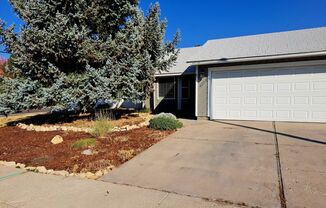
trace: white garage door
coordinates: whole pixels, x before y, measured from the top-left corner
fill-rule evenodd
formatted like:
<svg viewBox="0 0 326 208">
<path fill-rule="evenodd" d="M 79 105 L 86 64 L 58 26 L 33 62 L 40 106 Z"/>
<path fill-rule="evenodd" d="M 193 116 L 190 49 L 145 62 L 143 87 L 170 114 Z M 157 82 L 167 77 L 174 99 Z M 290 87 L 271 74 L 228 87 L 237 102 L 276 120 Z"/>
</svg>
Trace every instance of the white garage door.
<svg viewBox="0 0 326 208">
<path fill-rule="evenodd" d="M 210 113 L 211 119 L 255 120 L 262 120 L 312 122 L 326 122 L 326 66 L 314 66 L 316 67 L 286 68 L 263 69 L 228 71 L 212 71 L 211 75 L 210 98 Z"/>
</svg>

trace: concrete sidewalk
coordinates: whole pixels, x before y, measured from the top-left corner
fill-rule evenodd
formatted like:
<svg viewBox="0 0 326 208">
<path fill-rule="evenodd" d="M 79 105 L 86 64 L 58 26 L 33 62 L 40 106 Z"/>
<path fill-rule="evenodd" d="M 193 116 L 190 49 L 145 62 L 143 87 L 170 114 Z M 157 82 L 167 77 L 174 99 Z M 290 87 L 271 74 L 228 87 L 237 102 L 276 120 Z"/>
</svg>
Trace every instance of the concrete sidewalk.
<svg viewBox="0 0 326 208">
<path fill-rule="evenodd" d="M 212 202 L 198 198 L 191 197 L 170 193 L 154 190 L 146 189 L 135 187 L 115 184 L 98 181 L 68 177 L 54 176 L 22 171 L 18 169 L 0 166 L 0 208 L 7 208 L 19 207 L 30 208 L 53 208 L 63 208 L 67 207 L 72 208 L 94 207 L 99 208 L 103 207 L 118 208 L 162 208 L 185 207 L 190 208 L 207 207 L 224 207 L 222 208 L 236 207 L 227 204 Z"/>
</svg>

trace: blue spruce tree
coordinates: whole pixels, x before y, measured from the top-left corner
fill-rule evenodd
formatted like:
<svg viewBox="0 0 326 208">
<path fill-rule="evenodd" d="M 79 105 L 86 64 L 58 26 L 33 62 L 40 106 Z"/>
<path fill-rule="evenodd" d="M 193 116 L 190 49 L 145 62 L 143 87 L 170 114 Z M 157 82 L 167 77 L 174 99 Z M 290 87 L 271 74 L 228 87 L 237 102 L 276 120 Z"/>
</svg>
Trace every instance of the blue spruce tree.
<svg viewBox="0 0 326 208">
<path fill-rule="evenodd" d="M 138 4 L 138 0 L 76 0 L 72 1 L 60 0 L 33 0 L 29 1 L 19 0 L 9 0 L 14 9 L 25 24 L 19 33 L 14 32 L 15 26 L 7 27 L 0 19 L 0 44 L 5 44 L 5 50 L 11 54 L 10 63 L 6 70 L 11 76 L 1 80 L 3 88 L 0 95 L 0 112 L 7 114 L 23 110 L 48 107 L 55 109 L 64 109 L 72 106 L 79 111 L 88 112 L 92 111 L 96 103 L 100 100 L 104 101 L 124 99 L 143 100 L 148 97 L 152 89 L 155 73 L 166 70 L 173 65 L 177 57 L 178 52 L 176 48 L 179 38 L 178 32 L 172 41 L 168 42 L 164 41 L 166 26 L 166 20 L 161 20 L 159 4 L 151 5 L 147 14 L 143 13 Z"/>
</svg>

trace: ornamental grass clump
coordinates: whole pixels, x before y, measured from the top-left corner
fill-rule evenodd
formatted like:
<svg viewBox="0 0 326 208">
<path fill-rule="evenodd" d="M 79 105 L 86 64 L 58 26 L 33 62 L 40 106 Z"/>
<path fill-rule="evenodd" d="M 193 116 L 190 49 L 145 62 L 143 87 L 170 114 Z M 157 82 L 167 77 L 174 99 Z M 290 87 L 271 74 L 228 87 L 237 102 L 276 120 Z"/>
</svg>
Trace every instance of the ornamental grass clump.
<svg viewBox="0 0 326 208">
<path fill-rule="evenodd" d="M 101 138 L 105 137 L 110 133 L 112 132 L 113 128 L 113 126 L 108 118 L 100 118 L 96 120 L 91 132 L 91 133 L 94 137 L 98 137 Z"/>
<path fill-rule="evenodd" d="M 96 139 L 92 138 L 85 138 L 87 139 L 82 139 L 75 141 L 72 145 L 73 148 L 77 149 L 81 148 L 92 147 L 96 146 Z"/>
<path fill-rule="evenodd" d="M 173 114 L 167 113 L 161 113 L 161 114 L 154 116 L 149 122 L 149 127 L 153 129 L 160 130 L 175 130 L 182 127 L 183 125 Z"/>
</svg>

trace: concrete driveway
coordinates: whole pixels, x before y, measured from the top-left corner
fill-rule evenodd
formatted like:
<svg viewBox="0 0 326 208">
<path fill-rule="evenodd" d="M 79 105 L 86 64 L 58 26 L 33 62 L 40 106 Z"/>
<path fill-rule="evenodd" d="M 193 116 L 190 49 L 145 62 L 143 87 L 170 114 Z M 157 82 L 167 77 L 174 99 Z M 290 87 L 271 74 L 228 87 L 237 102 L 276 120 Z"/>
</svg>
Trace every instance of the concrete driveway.
<svg viewBox="0 0 326 208">
<path fill-rule="evenodd" d="M 101 179 L 104 181 L 149 189 L 164 191 L 177 194 L 201 198 L 225 204 L 236 206 L 281 207 L 287 205 L 287 207 L 324 207 L 326 200 L 326 124 L 275 123 L 277 135 L 271 122 L 217 121 L 185 121 L 185 127 L 128 162 Z"/>
</svg>

